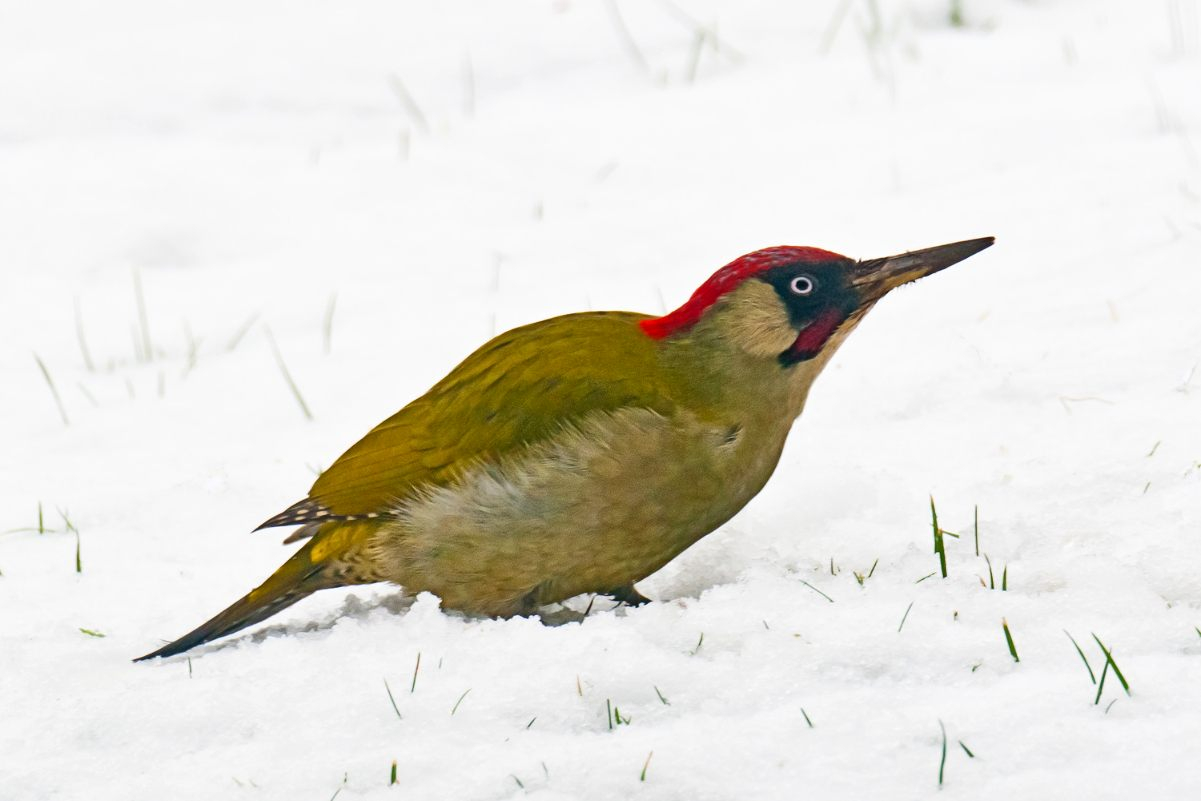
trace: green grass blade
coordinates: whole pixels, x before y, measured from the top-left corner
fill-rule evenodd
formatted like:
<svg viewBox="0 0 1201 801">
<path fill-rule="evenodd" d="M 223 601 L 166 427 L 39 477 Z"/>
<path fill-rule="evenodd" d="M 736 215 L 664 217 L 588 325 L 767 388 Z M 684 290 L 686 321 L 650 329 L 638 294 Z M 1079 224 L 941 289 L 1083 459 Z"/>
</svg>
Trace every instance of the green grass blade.
<svg viewBox="0 0 1201 801">
<path fill-rule="evenodd" d="M 385 677 L 384 683 L 387 694 L 392 707 L 398 719 L 403 719 L 403 716 L 399 710 L 386 678 Z"/>
<path fill-rule="evenodd" d="M 980 557 L 979 538 L 978 513 L 978 504 L 974 508 L 974 513 L 973 526 L 975 546 L 975 556 Z"/>
<path fill-rule="evenodd" d="M 940 787 L 943 785 L 945 768 L 947 753 L 947 738 L 945 726 L 941 720 L 938 720 L 942 736 L 941 747 L 941 752 L 938 776 L 938 783 Z"/>
<path fill-rule="evenodd" d="M 69 426 L 70 422 L 58 391 L 54 382 L 45 364 L 36 352 L 33 355 L 39 369 L 52 395 L 61 418 L 65 426 Z"/>
<path fill-rule="evenodd" d="M 1102 695 L 1105 681 L 1108 673 L 1110 664 L 1109 660 L 1107 660 L 1103 666 L 1103 670 L 1097 687 L 1097 692 L 1094 701 L 1094 705 L 1098 705 Z"/>
<path fill-rule="evenodd" d="M 1104 645 L 1094 633 L 1092 636 L 1102 650 L 1106 657 L 1108 664 L 1111 665 L 1116 676 L 1128 696 L 1131 694 L 1129 684 L 1117 664 L 1113 658 L 1111 650 Z"/>
<path fill-rule="evenodd" d="M 1003 630 L 1009 651 L 1011 654 L 1015 662 L 1020 663 L 1020 658 L 1017 651 L 1014 640 L 1012 636 L 1006 620 L 1003 617 Z"/>
<path fill-rule="evenodd" d="M 831 603 L 834 603 L 834 599 L 829 596 L 816 587 L 811 584 L 803 579 L 800 579 L 801 583 L 808 587 Z"/>
<path fill-rule="evenodd" d="M 1082 649 L 1066 629 L 1063 631 L 1072 643 L 1085 665 L 1089 675 L 1092 684 L 1096 686 L 1097 680 L 1095 674 L 1087 658 Z"/>
<path fill-rule="evenodd" d="M 265 332 L 270 344 L 278 367 L 293 396 L 306 419 L 310 421 L 314 419 L 311 411 L 304 399 L 299 388 L 288 369 L 276 342 L 269 328 L 264 328 Z"/>
<path fill-rule="evenodd" d="M 472 688 L 468 688 L 459 698 L 454 705 L 450 713 L 453 717 L 462 702 L 471 691 Z"/>
</svg>

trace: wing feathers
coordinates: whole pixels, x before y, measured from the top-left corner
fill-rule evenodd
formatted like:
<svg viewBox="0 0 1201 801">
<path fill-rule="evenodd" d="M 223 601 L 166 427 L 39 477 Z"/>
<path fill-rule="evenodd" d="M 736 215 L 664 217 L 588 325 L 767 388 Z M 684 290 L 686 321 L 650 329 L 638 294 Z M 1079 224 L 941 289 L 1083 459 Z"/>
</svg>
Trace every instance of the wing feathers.
<svg viewBox="0 0 1201 801">
<path fill-rule="evenodd" d="M 386 514 L 418 487 L 447 486 L 472 465 L 506 456 L 546 439 L 590 413 L 628 407 L 644 408 L 666 415 L 674 412 L 672 394 L 663 382 L 658 343 L 646 336 L 637 325 L 644 315 L 611 312 L 567 315 L 509 331 L 481 347 L 423 396 L 377 426 L 339 458 L 314 482 L 309 498 L 264 525 L 280 525 L 346 518 L 372 513 Z"/>
</svg>

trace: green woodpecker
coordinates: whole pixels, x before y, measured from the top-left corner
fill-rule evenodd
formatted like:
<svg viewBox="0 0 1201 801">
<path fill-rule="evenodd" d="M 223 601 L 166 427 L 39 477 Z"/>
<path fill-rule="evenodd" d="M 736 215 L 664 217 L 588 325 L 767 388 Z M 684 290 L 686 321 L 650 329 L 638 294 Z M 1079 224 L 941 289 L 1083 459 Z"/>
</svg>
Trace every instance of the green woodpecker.
<svg viewBox="0 0 1201 801">
<path fill-rule="evenodd" d="M 584 593 L 601 593 L 634 605 L 647 601 L 633 586 L 740 511 L 768 481 L 814 380 L 846 337 L 882 297 L 897 286 L 946 268 L 993 244 L 991 236 L 863 262 L 811 247 L 773 247 L 746 255 L 721 268 L 677 310 L 660 317 L 627 312 L 590 312 L 561 316 L 508 331 L 486 343 L 422 396 L 370 431 L 316 480 L 307 497 L 258 527 L 299 526 L 284 542 L 308 541 L 260 586 L 203 625 L 141 659 L 176 654 L 257 623 L 319 589 L 391 581 L 411 593 L 434 592 L 445 607 L 477 615 L 511 617 Z"/>
</svg>

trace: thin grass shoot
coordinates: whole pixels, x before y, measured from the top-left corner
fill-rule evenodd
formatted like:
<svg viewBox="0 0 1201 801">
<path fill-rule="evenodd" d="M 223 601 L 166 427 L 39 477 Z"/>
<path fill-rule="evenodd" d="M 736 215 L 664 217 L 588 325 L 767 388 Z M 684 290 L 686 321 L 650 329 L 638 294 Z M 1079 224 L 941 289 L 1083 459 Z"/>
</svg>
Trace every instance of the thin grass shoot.
<svg viewBox="0 0 1201 801">
<path fill-rule="evenodd" d="M 973 526 L 975 550 L 975 556 L 980 557 L 979 536 L 978 505 L 974 506 Z"/>
<path fill-rule="evenodd" d="M 1130 690 L 1130 686 L 1113 657 L 1111 650 L 1102 643 L 1095 633 L 1090 633 L 1101 649 L 1105 656 L 1108 664 L 1112 667 L 1115 674 L 1127 695 L 1131 695 Z"/>
<path fill-rule="evenodd" d="M 939 557 L 939 568 L 943 578 L 948 578 L 945 547 L 945 542 L 943 536 L 943 531 L 939 525 L 934 499 L 931 494 L 930 499 L 930 506 L 932 518 L 932 525 L 934 545 L 934 553 Z"/>
<path fill-rule="evenodd" d="M 1006 619 L 1002 618 L 1003 630 L 1008 649 L 1015 662 L 1016 663 L 1020 663 L 1020 658 L 1012 635 L 1007 623 Z"/>
<path fill-rule="evenodd" d="M 386 692 L 392 707 L 398 719 L 403 719 L 403 716 L 399 710 L 398 706 L 390 689 L 390 687 L 386 678 L 384 678 L 383 682 L 385 686 Z"/>
<path fill-rule="evenodd" d="M 940 718 L 939 723 L 941 734 L 941 752 L 938 775 L 938 784 L 940 787 L 943 785 L 945 768 L 947 753 L 947 736 L 945 726 Z"/>
<path fill-rule="evenodd" d="M 328 356 L 331 351 L 333 322 L 337 298 L 337 293 L 335 292 L 330 295 L 323 320 L 323 353 Z"/>
<path fill-rule="evenodd" d="M 232 352 L 237 348 L 259 317 L 257 312 L 250 315 L 236 331 L 229 341 L 226 346 L 226 352 Z"/>
<path fill-rule="evenodd" d="M 280 371 L 293 396 L 306 419 L 310 421 L 314 419 L 311 411 L 304 399 L 299 388 L 288 369 L 281 353 L 269 327 L 263 327 Z"/>
<path fill-rule="evenodd" d="M 133 271 L 133 281 L 140 334 L 140 345 L 141 361 L 149 362 L 154 360 L 154 351 L 149 327 L 147 311 L 140 272 L 136 267 Z"/>
<path fill-rule="evenodd" d="M 1107 659 L 1103 666 L 1102 673 L 1097 686 L 1097 692 L 1094 701 L 1094 706 L 1099 704 L 1103 692 L 1105 681 L 1109 671 L 1110 664 Z"/>
<path fill-rule="evenodd" d="M 456 712 L 462 702 L 471 691 L 472 688 L 467 688 L 455 703 L 450 713 L 452 717 Z"/>
<path fill-rule="evenodd" d="M 95 373 L 95 368 L 87 342 L 85 334 L 80 303 L 77 296 L 74 300 L 74 316 L 77 338 L 84 364 L 88 372 Z"/>
<path fill-rule="evenodd" d="M 1065 635 L 1069 638 L 1078 654 L 1085 665 L 1089 675 L 1090 681 L 1094 686 L 1098 683 L 1094 672 L 1084 652 L 1077 642 L 1067 630 L 1064 630 Z"/>
<path fill-rule="evenodd" d="M 801 583 L 808 587 L 831 603 L 834 603 L 834 599 L 804 579 L 800 579 Z"/>
<path fill-rule="evenodd" d="M 70 422 L 60 395 L 47 367 L 36 351 L 33 355 L 39 369 L 52 395 L 64 426 L 69 426 Z"/>
<path fill-rule="evenodd" d="M 639 779 L 640 782 L 645 782 L 648 769 L 650 761 L 653 756 L 653 749 L 648 755 L 642 767 Z"/>
</svg>

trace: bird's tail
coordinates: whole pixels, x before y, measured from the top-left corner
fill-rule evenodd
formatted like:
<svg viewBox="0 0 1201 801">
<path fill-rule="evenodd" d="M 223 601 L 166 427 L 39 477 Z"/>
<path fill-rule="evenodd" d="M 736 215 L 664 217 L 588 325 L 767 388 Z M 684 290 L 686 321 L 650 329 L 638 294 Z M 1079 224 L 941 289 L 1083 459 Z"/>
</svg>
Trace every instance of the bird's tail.
<svg viewBox="0 0 1201 801">
<path fill-rule="evenodd" d="M 214 617 L 187 634 L 155 651 L 133 660 L 138 661 L 178 654 L 199 645 L 241 630 L 269 617 L 318 590 L 361 582 L 347 575 L 338 557 L 342 556 L 353 539 L 353 532 L 345 530 L 358 527 L 329 523 L 331 535 L 314 537 L 258 587 Z"/>
</svg>

